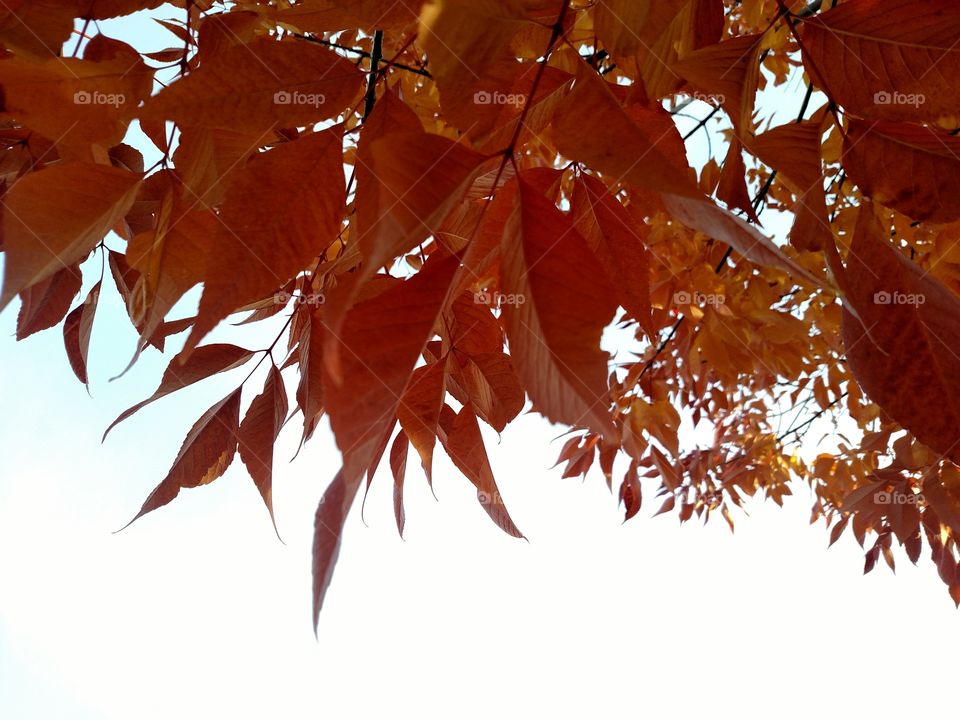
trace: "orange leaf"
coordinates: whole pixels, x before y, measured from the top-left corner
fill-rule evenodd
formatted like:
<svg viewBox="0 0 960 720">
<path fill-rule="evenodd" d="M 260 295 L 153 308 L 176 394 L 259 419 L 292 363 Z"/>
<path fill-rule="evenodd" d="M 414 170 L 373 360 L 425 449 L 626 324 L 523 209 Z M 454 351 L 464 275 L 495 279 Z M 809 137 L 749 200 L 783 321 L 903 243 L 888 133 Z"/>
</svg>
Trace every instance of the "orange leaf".
<svg viewBox="0 0 960 720">
<path fill-rule="evenodd" d="M 458 265 L 455 256 L 429 262 L 412 278 L 356 305 L 348 313 L 339 339 L 342 349 L 342 382 L 338 382 L 327 372 L 324 378 L 324 395 L 331 424 L 337 443 L 344 457 L 343 476 L 346 483 L 357 481 L 372 463 L 382 439 L 395 420 L 401 397 L 409 382 L 418 358 L 433 334 L 434 326 L 444 306 L 452 276 Z"/>
<path fill-rule="evenodd" d="M 440 414 L 445 396 L 446 362 L 442 360 L 416 369 L 397 409 L 397 415 L 402 429 L 419 454 L 428 483 L 432 483 L 432 464 L 433 452 L 438 431 Z"/>
<path fill-rule="evenodd" d="M 284 143 L 251 159 L 230 185 L 220 213 L 221 223 L 207 253 L 203 293 L 196 323 L 186 347 L 191 349 L 222 319 L 243 305 L 269 295 L 307 267 L 337 236 L 346 198 L 346 190 L 342 167 L 342 127 L 305 135 L 292 142 Z M 263 202 L 264 188 L 270 188 L 271 202 Z"/>
<path fill-rule="evenodd" d="M 504 292 L 516 298 L 517 303 L 504 308 L 505 325 L 517 371 L 537 411 L 552 421 L 577 426 L 587 426 L 611 438 L 617 435 L 609 414 L 610 402 L 606 379 L 608 355 L 599 349 L 600 336 L 613 317 L 617 304 L 599 263 L 565 214 L 521 179 L 504 201 L 513 203 L 513 209 L 503 238 L 501 268 Z"/>
<path fill-rule="evenodd" d="M 87 361 L 93 322 L 99 298 L 101 284 L 99 281 L 91 290 L 82 304 L 73 310 L 66 318 L 63 329 L 64 342 L 69 362 L 74 373 L 81 382 L 88 386 Z"/>
<path fill-rule="evenodd" d="M 801 32 L 804 65 L 816 84 L 845 109 L 862 117 L 887 120 L 934 120 L 940 117 L 960 114 L 960 100 L 954 79 L 960 74 L 960 49 L 955 42 L 960 34 L 960 6 L 952 0 L 927 0 L 921 3 L 904 3 L 897 0 L 852 0 L 805 20 Z"/>
<path fill-rule="evenodd" d="M 183 126 L 201 126 L 265 133 L 280 127 L 300 127 L 335 117 L 353 104 L 359 97 L 363 75 L 351 62 L 317 44 L 297 39 L 276 40 L 259 36 L 250 43 L 227 48 L 201 63 L 197 70 L 166 88 L 147 102 L 140 116 L 147 120 L 172 120 Z"/>
<path fill-rule="evenodd" d="M 281 373 L 272 363 L 262 392 L 253 400 L 239 428 L 239 451 L 241 460 L 247 468 L 264 501 L 276 531 L 276 523 L 273 512 L 272 493 L 272 477 L 274 444 L 286 419 L 288 408 L 288 402 Z"/>
<path fill-rule="evenodd" d="M 146 514 L 169 503 L 178 495 L 181 488 L 192 488 L 207 484 L 221 476 L 229 466 L 236 452 L 239 426 L 239 414 L 241 387 L 237 389 L 206 411 L 193 426 L 184 441 L 171 469 L 161 483 L 152 491 L 139 512 L 127 526 Z"/>
<path fill-rule="evenodd" d="M 953 221 L 960 217 L 960 139 L 936 128 L 906 123 L 879 122 L 869 123 L 851 118 L 844 141 L 843 165 L 849 176 L 872 201 L 894 208 L 916 220 L 938 223 Z"/>
<path fill-rule="evenodd" d="M 889 416 L 912 433 L 919 440 L 955 462 L 960 461 L 960 365 L 960 298 L 890 245 L 870 203 L 865 201 L 860 210 L 846 269 L 847 298 L 860 319 L 844 308 L 842 329 L 847 360 L 851 370 L 866 394 Z"/>
<path fill-rule="evenodd" d="M 316 633 L 320 611 L 338 559 L 343 530 L 347 516 L 356 496 L 361 478 L 358 474 L 352 482 L 345 481 L 342 469 L 336 475 L 319 502 L 315 515 L 312 561 L 313 569 L 313 624 Z"/>
<path fill-rule="evenodd" d="M 63 163 L 26 175 L 15 183 L 3 197 L 3 231 L 5 258 L 3 290 L 0 296 L 0 310 L 22 290 L 51 276 L 61 269 L 80 262 L 125 214 L 132 204 L 139 179 L 136 175 L 112 167 L 83 163 Z"/>
<path fill-rule="evenodd" d="M 147 399 L 131 407 L 119 415 L 107 429 L 104 434 L 104 440 L 112 428 L 147 405 L 169 394 L 213 375 L 236 368 L 244 364 L 255 354 L 251 351 L 231 344 L 210 344 L 197 349 L 181 362 L 183 355 L 178 355 L 171 360 L 156 391 Z"/>
<path fill-rule="evenodd" d="M 394 510 L 399 534 L 402 538 L 405 522 L 405 513 L 403 503 L 403 488 L 409 443 L 405 432 L 401 429 L 398 433 L 391 448 L 390 455 L 390 465 L 394 480 L 394 489 L 393 494 Z"/>
<path fill-rule="evenodd" d="M 446 432 L 440 439 L 445 439 L 444 446 L 453 463 L 477 487 L 477 497 L 484 509 L 494 522 L 505 532 L 514 537 L 520 538 L 524 537 L 511 518 L 502 500 L 489 463 L 477 419 L 470 406 L 465 406 L 455 415 L 447 405 L 444 425 Z"/>
</svg>

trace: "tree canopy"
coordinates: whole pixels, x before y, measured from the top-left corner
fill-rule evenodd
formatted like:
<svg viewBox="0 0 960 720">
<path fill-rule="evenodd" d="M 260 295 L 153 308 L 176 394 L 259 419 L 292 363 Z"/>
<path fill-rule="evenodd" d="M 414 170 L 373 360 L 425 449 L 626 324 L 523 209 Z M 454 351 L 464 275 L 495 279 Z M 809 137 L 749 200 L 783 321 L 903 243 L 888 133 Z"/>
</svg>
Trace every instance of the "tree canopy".
<svg viewBox="0 0 960 720">
<path fill-rule="evenodd" d="M 170 503 L 181 491 L 216 481 L 239 454 L 272 516 L 273 445 L 287 424 L 306 441 L 326 417 L 343 460 L 317 509 L 313 567 L 315 621 L 332 574 L 348 512 L 386 454 L 398 528 L 404 530 L 403 487 L 411 444 L 429 483 L 438 445 L 475 488 L 481 506 L 506 534 L 524 537 L 498 491 L 480 427 L 502 432 L 526 406 L 572 433 L 559 454 L 564 478 L 597 469 L 632 518 L 646 495 L 682 521 L 719 514 L 733 527 L 733 510 L 755 495 L 780 503 L 801 482 L 814 491 L 811 521 L 825 520 L 832 544 L 848 529 L 865 550 L 865 572 L 882 558 L 893 569 L 898 546 L 916 563 L 925 547 L 955 602 L 960 603 L 957 542 L 960 520 L 960 144 L 960 5 L 949 0 L 742 0 L 428 0 L 174 1 L 178 16 L 160 21 L 171 47 L 142 53 L 133 37 L 107 37 L 99 21 L 160 7 L 159 0 L 9 0 L 0 11 L 3 308 L 19 297 L 17 340 L 61 325 L 69 365 L 82 383 L 103 283 L 115 284 L 139 338 L 133 357 L 179 342 L 155 393 L 122 413 L 110 428 L 156 400 L 229 369 L 250 367 L 245 380 L 194 422 L 171 466 L 134 519 Z M 235 314 L 280 330 L 255 351 L 207 336 Z M 834 449 L 811 457 L 799 451 L 808 431 L 834 425 Z M 630 342 L 630 360 L 614 360 L 600 342 L 610 329 Z M 130 134 L 137 127 L 162 157 L 149 168 Z M 202 284 L 194 315 L 175 317 L 180 299 Z M 723 146 L 697 161 L 690 144 L 711 138 Z M 698 121 L 683 135 L 678 122 L 694 111 Z M 775 241 L 770 228 L 783 218 L 790 229 Z M 84 279 L 99 278 L 78 302 Z"/>
</svg>

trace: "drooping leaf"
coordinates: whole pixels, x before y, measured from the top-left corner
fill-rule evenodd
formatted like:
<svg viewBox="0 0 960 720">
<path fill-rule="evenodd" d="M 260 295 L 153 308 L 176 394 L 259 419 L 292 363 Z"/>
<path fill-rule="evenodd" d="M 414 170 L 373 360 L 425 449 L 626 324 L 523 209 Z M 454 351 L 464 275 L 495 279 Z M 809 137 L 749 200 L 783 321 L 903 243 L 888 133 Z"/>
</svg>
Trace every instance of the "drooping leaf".
<svg viewBox="0 0 960 720">
<path fill-rule="evenodd" d="M 144 515 L 167 504 L 176 498 L 182 488 L 192 488 L 207 484 L 224 474 L 232 461 L 237 449 L 241 387 L 237 389 L 206 411 L 191 428 L 168 474 L 151 493 L 136 516 L 129 522 L 128 526 Z"/>
<path fill-rule="evenodd" d="M 445 438 L 444 447 L 455 465 L 476 487 L 478 500 L 492 520 L 507 534 L 519 538 L 524 537 L 511 518 L 503 502 L 489 462 L 476 416 L 468 405 L 454 415 L 447 405 L 445 416 Z"/>
<path fill-rule="evenodd" d="M 876 122 L 870 123 L 851 118 L 844 140 L 843 167 L 860 189 L 875 202 L 894 208 L 916 220 L 940 223 L 960 219 L 960 138 L 934 128 L 910 123 Z"/>
<path fill-rule="evenodd" d="M 129 408 L 118 416 L 104 433 L 104 439 L 112 428 L 147 405 L 169 394 L 213 375 L 233 369 L 245 363 L 255 354 L 251 351 L 231 344 L 210 344 L 197 349 L 181 362 L 182 356 L 178 355 L 171 360 L 156 391 L 147 399 Z"/>
<path fill-rule="evenodd" d="M 81 274 L 78 265 L 59 270 L 48 278 L 27 288 L 20 294 L 21 306 L 17 321 L 16 338 L 21 340 L 39 331 L 52 327 L 60 322 L 66 315 L 73 300 L 80 291 L 82 282 Z"/>
<path fill-rule="evenodd" d="M 604 328 L 613 318 L 616 302 L 605 279 L 602 268 L 567 216 L 520 179 L 512 196 L 513 209 L 504 236 L 501 252 L 504 291 L 518 299 L 517 303 L 504 309 L 505 325 L 517 371 L 535 409 L 550 420 L 576 426 L 588 426 L 605 435 L 616 435 L 609 413 L 609 397 L 606 380 L 608 355 L 599 349 L 599 339 Z"/>
<path fill-rule="evenodd" d="M 100 293 L 101 285 L 99 281 L 91 290 L 82 304 L 73 310 L 66 318 L 63 328 L 64 342 L 69 362 L 74 373 L 81 382 L 88 386 L 88 377 L 87 364 L 92 328 Z"/>
<path fill-rule="evenodd" d="M 203 291 L 196 325 L 186 347 L 192 347 L 223 318 L 236 309 L 271 293 L 309 265 L 337 236 L 347 193 L 342 170 L 341 130 L 340 126 L 320 132 L 306 135 L 295 141 L 282 144 L 251 159 L 228 189 L 213 244 L 207 251 Z M 268 186 L 275 195 L 275 201 L 267 204 L 256 201 Z"/>
<path fill-rule="evenodd" d="M 843 336 L 847 360 L 854 375 L 866 394 L 889 416 L 934 450 L 956 462 L 960 460 L 960 361 L 955 350 L 960 344 L 960 298 L 890 245 L 870 203 L 865 201 L 861 208 L 847 263 L 847 298 L 859 317 L 845 310 L 843 316 Z"/>
<path fill-rule="evenodd" d="M 139 178 L 134 174 L 107 166 L 84 163 L 63 163 L 26 175 L 3 195 L 3 231 L 5 258 L 3 290 L 0 294 L 0 310 L 22 290 L 53 275 L 62 268 L 69 267 L 82 260 L 124 215 L 132 203 Z"/>
<path fill-rule="evenodd" d="M 841 106 L 860 117 L 892 121 L 929 120 L 960 114 L 960 95 L 953 80 L 960 71 L 960 48 L 955 44 L 960 31 L 960 5 L 950 0 L 926 0 L 921 3 L 903 3 L 896 0 L 851 0 L 805 20 L 801 28 L 804 64 L 813 81 Z"/>
<path fill-rule="evenodd" d="M 262 393 L 254 399 L 239 427 L 238 441 L 240 457 L 254 481 L 268 510 L 275 529 L 276 523 L 273 512 L 272 491 L 273 463 L 274 446 L 287 415 L 288 403 L 281 373 L 275 366 L 271 365 Z"/>
<path fill-rule="evenodd" d="M 418 368 L 413 372 L 410 382 L 403 395 L 397 410 L 397 416 L 402 429 L 419 454 L 428 483 L 432 483 L 432 458 L 438 432 L 440 416 L 445 395 L 446 362 L 442 360 Z"/>
<path fill-rule="evenodd" d="M 405 524 L 405 513 L 403 501 L 403 490 L 409 443 L 405 432 L 401 429 L 396 436 L 390 451 L 390 465 L 394 480 L 393 499 L 395 517 L 399 533 L 402 538 Z"/>
<path fill-rule="evenodd" d="M 312 561 L 313 575 L 313 625 L 316 634 L 320 611 L 338 559 L 343 530 L 348 514 L 357 494 L 361 478 L 357 475 L 352 482 L 347 482 L 340 470 L 322 496 L 315 514 Z"/>
</svg>

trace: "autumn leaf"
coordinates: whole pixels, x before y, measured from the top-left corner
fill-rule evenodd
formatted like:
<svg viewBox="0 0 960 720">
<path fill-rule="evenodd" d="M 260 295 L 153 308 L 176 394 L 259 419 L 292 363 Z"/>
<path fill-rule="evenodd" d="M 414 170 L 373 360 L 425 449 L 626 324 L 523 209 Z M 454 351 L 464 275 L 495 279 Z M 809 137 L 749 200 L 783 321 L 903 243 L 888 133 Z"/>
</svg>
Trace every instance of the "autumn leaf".
<svg viewBox="0 0 960 720">
<path fill-rule="evenodd" d="M 167 395 L 213 375 L 233 369 L 247 362 L 254 355 L 252 351 L 230 344 L 211 344 L 198 348 L 185 359 L 178 355 L 171 360 L 156 391 L 148 398 L 127 409 L 114 420 L 104 433 L 104 440 L 111 429 L 147 405 Z"/>
<path fill-rule="evenodd" d="M 282 127 L 295 127 L 332 118 L 353 104 L 360 94 L 362 75 L 351 63 L 318 44 L 296 39 L 281 41 L 260 37 L 249 43 L 228 48 L 201 64 L 197 70 L 154 96 L 146 105 L 141 115 L 145 120 L 172 120 L 184 126 L 198 126 L 264 133 L 264 140 L 270 130 Z"/>
<path fill-rule="evenodd" d="M 504 291 L 517 301 L 504 310 L 505 326 L 519 376 L 537 411 L 552 421 L 578 426 L 586 425 L 611 438 L 616 434 L 609 415 L 609 398 L 606 382 L 608 356 L 597 347 L 603 329 L 612 319 L 617 304 L 604 278 L 603 270 L 567 216 L 540 195 L 520 178 L 513 196 L 513 209 L 506 228 L 501 252 Z"/>
<path fill-rule="evenodd" d="M 139 512 L 128 525 L 150 512 L 171 502 L 179 493 L 182 488 L 192 488 L 209 483 L 221 476 L 228 468 L 236 452 L 239 427 L 240 387 L 205 412 L 193 426 L 184 441 L 170 471 L 157 487 L 152 491 Z"/>
<path fill-rule="evenodd" d="M 224 200 L 214 238 L 207 250 L 204 277 L 204 294 L 200 302 L 198 318 L 187 344 L 188 348 L 195 346 L 221 319 L 245 304 L 270 294 L 308 266 L 337 235 L 346 194 L 341 155 L 341 128 L 306 135 L 292 142 L 282 144 L 251 159 L 231 184 Z M 276 195 L 276 201 L 268 206 L 256 201 L 267 185 Z"/>
<path fill-rule="evenodd" d="M 960 342 L 960 299 L 933 277 L 912 263 L 889 243 L 870 203 L 863 201 L 847 263 L 848 299 L 858 317 L 845 309 L 843 317 L 843 336 L 847 360 L 861 387 L 889 416 L 937 452 L 960 462 L 960 409 L 955 406 L 960 390 L 956 385 L 960 372 L 960 361 L 954 349 Z"/>
<path fill-rule="evenodd" d="M 239 427 L 238 436 L 240 458 L 247 468 L 263 499 L 276 530 L 276 523 L 273 512 L 272 491 L 273 461 L 274 445 L 285 422 L 288 410 L 288 402 L 281 374 L 277 368 L 271 365 L 262 393 L 254 399 Z"/>
<path fill-rule="evenodd" d="M 399 533 L 402 538 L 405 524 L 405 514 L 403 502 L 403 491 L 409 443 L 405 432 L 401 429 L 396 436 L 391 447 L 390 456 L 390 465 L 394 480 L 393 498 L 395 517 Z"/>
<path fill-rule="evenodd" d="M 936 128 L 907 123 L 877 122 L 871 124 L 851 118 L 844 140 L 843 167 L 863 193 L 875 202 L 894 208 L 916 220 L 941 223 L 960 219 L 960 202 L 957 198 L 960 191 L 960 139 Z"/>
<path fill-rule="evenodd" d="M 5 259 L 3 289 L 0 295 L 0 310 L 21 291 L 82 260 L 124 215 L 132 203 L 139 178 L 134 174 L 111 167 L 82 163 L 65 163 L 22 177 L 3 197 L 3 231 Z"/>
<path fill-rule="evenodd" d="M 921 121 L 960 115 L 960 99 L 953 80 L 960 68 L 960 48 L 955 44 L 960 28 L 960 6 L 949 0 L 929 0 L 921 4 L 903 3 L 896 0 L 851 0 L 804 21 L 801 30 L 804 64 L 814 82 L 836 102 L 855 115 L 870 119 L 897 121 Z"/>
<path fill-rule="evenodd" d="M 360 484 L 360 476 L 348 484 L 340 470 L 327 488 L 318 505 L 315 515 L 312 559 L 313 571 L 313 625 L 316 634 L 321 608 L 338 558 L 344 525 Z"/>
<path fill-rule="evenodd" d="M 504 504 L 493 476 L 476 416 L 470 407 L 466 406 L 454 415 L 447 405 L 444 439 L 444 447 L 453 462 L 476 487 L 478 500 L 491 519 L 507 534 L 519 538 L 524 537 L 511 518 Z"/>
<path fill-rule="evenodd" d="M 21 340 L 39 331 L 55 326 L 65 318 L 73 300 L 80 291 L 82 282 L 79 267 L 73 266 L 59 270 L 44 280 L 24 290 L 20 295 L 21 305 L 17 320 L 16 339 Z"/>
<path fill-rule="evenodd" d="M 90 291 L 81 305 L 72 311 L 65 319 L 63 330 L 64 342 L 69 362 L 74 373 L 84 385 L 89 385 L 87 363 L 93 322 L 100 294 L 100 283 L 98 282 Z"/>
</svg>

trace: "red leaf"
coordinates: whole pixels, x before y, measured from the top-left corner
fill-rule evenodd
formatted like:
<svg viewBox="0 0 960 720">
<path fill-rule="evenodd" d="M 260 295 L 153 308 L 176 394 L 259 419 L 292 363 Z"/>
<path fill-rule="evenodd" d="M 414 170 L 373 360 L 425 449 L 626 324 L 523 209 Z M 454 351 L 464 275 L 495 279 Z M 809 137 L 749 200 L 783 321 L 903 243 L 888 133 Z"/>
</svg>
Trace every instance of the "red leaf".
<svg viewBox="0 0 960 720">
<path fill-rule="evenodd" d="M 264 501 L 276 530 L 272 499 L 272 476 L 274 445 L 286 418 L 288 410 L 288 402 L 281 373 L 272 363 L 262 393 L 253 400 L 239 428 L 239 451 L 241 460 L 247 468 Z"/>
<path fill-rule="evenodd" d="M 131 407 L 119 415 L 107 429 L 104 434 L 104 440 L 112 428 L 147 405 L 167 395 L 213 375 L 236 368 L 245 363 L 253 356 L 254 352 L 231 344 L 210 344 L 196 349 L 181 365 L 181 355 L 174 357 L 169 364 L 156 391 L 147 399 Z"/>
<path fill-rule="evenodd" d="M 236 452 L 238 440 L 241 387 L 237 389 L 206 411 L 196 422 L 188 433 L 168 474 L 151 493 L 136 516 L 125 527 L 131 524 L 144 515 L 167 504 L 177 497 L 181 488 L 192 488 L 207 484 L 221 476 L 230 465 Z"/>
<path fill-rule="evenodd" d="M 322 496 L 315 515 L 314 537 L 312 558 L 313 574 L 313 625 L 316 634 L 320 611 L 338 558 L 344 525 L 348 514 L 357 494 L 361 477 L 358 474 L 352 482 L 347 482 L 341 469 L 335 477 Z"/>
<path fill-rule="evenodd" d="M 441 435 L 447 453 L 458 469 L 476 486 L 478 499 L 486 512 L 502 530 L 513 537 L 522 538 L 524 537 L 511 518 L 500 496 L 485 449 L 477 418 L 469 406 L 465 406 L 459 413 L 452 417 L 452 410 L 445 421 L 446 436 Z"/>
<path fill-rule="evenodd" d="M 403 488 L 409 443 L 406 435 L 402 429 L 398 433 L 391 448 L 390 457 L 390 465 L 394 480 L 394 489 L 393 494 L 394 510 L 399 534 L 402 538 L 405 522 L 405 514 L 403 502 Z"/>
<path fill-rule="evenodd" d="M 599 349 L 601 333 L 613 318 L 617 305 L 600 265 L 566 215 L 521 179 L 512 194 L 514 205 L 503 239 L 501 267 L 504 291 L 518 301 L 504 308 L 503 315 L 516 369 L 535 409 L 551 421 L 576 426 L 587 426 L 612 439 L 617 434 L 610 416 L 607 377 L 608 354 Z"/>
<path fill-rule="evenodd" d="M 69 362 L 74 373 L 81 382 L 88 386 L 87 361 L 92 328 L 98 302 L 101 285 L 99 281 L 91 290 L 82 304 L 69 313 L 63 327 L 64 342 Z"/>
<path fill-rule="evenodd" d="M 845 308 L 843 313 L 842 332 L 849 367 L 866 394 L 888 415 L 911 432 L 917 439 L 956 462 L 960 461 L 960 362 L 955 350 L 960 346 L 960 299 L 951 291 L 891 246 L 868 201 L 864 201 L 860 210 L 846 269 L 847 299 L 858 317 Z"/>
</svg>

